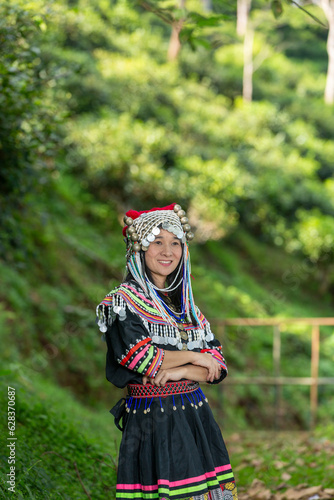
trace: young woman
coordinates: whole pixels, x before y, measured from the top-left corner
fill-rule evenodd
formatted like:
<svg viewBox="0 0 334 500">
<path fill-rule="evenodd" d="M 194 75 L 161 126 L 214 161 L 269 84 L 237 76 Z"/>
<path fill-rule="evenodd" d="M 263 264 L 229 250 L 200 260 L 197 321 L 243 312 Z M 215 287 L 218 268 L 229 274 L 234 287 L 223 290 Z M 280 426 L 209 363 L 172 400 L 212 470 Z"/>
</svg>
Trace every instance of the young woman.
<svg viewBox="0 0 334 500">
<path fill-rule="evenodd" d="M 218 383 L 226 377 L 227 371 L 220 344 L 211 331 L 209 323 L 194 303 L 191 286 L 189 249 L 187 242 L 194 237 L 186 215 L 179 205 L 173 205 L 141 212 L 128 211 L 124 219 L 126 226 L 123 230 L 127 247 L 127 276 L 121 285 L 107 295 L 97 308 L 98 324 L 105 337 L 108 346 L 106 368 L 107 379 L 119 388 L 127 387 L 129 396 L 120 400 L 112 410 L 117 427 L 123 432 L 119 455 L 116 492 L 116 498 L 125 500 L 142 499 L 237 500 L 237 493 L 229 458 L 221 433 L 199 383 Z"/>
</svg>

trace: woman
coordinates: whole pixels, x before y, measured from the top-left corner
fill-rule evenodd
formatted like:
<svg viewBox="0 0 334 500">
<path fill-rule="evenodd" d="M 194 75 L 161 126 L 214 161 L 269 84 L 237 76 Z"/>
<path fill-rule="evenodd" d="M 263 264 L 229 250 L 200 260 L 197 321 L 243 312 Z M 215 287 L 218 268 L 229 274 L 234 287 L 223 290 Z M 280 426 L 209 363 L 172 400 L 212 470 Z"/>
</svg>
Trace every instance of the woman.
<svg viewBox="0 0 334 500">
<path fill-rule="evenodd" d="M 226 377 L 227 371 L 220 344 L 211 332 L 209 323 L 194 303 L 191 286 L 189 249 L 186 241 L 194 238 L 186 215 L 179 205 L 172 205 L 141 212 L 128 211 L 124 219 L 126 226 L 123 230 L 127 247 L 127 275 L 124 283 L 109 293 L 97 308 L 98 324 L 105 337 L 108 347 L 106 369 L 107 379 L 119 388 L 128 387 L 128 397 L 120 400 L 112 410 L 116 424 L 123 432 L 120 448 L 116 493 L 116 499 L 155 499 L 236 500 L 237 493 L 227 451 L 218 426 L 214 419 L 206 398 L 199 386 L 199 382 L 218 383 Z"/>
</svg>

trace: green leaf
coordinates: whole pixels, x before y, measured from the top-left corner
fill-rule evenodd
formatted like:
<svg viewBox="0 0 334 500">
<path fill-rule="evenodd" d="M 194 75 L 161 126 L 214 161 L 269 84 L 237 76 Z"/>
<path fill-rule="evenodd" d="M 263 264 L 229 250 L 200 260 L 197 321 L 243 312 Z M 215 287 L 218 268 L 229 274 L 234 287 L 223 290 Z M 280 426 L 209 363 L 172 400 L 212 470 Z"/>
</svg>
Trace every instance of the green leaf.
<svg viewBox="0 0 334 500">
<path fill-rule="evenodd" d="M 197 37 L 193 39 L 194 44 L 198 46 L 202 46 L 207 49 L 212 49 L 212 44 L 206 39 L 202 37 Z"/>
<path fill-rule="evenodd" d="M 280 0 L 272 0 L 271 4 L 271 8 L 275 18 L 277 19 L 281 16 L 283 12 L 283 8 L 282 1 Z"/>
<path fill-rule="evenodd" d="M 205 17 L 195 12 L 189 12 L 188 16 L 198 27 L 211 26 L 215 26 L 219 25 L 222 21 L 229 19 L 231 19 L 231 16 L 225 15 L 224 14 L 218 15 L 207 16 Z"/>
</svg>

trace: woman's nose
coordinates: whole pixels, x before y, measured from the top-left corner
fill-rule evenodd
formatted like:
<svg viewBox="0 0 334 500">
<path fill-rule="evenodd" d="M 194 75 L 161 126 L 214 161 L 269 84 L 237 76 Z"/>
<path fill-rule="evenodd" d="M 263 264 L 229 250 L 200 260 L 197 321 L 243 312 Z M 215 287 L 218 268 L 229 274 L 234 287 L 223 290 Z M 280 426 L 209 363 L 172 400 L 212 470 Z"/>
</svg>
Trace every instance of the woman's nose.
<svg viewBox="0 0 334 500">
<path fill-rule="evenodd" d="M 171 255 L 172 253 L 172 249 L 170 245 L 167 244 L 163 246 L 162 253 L 165 255 Z"/>
</svg>

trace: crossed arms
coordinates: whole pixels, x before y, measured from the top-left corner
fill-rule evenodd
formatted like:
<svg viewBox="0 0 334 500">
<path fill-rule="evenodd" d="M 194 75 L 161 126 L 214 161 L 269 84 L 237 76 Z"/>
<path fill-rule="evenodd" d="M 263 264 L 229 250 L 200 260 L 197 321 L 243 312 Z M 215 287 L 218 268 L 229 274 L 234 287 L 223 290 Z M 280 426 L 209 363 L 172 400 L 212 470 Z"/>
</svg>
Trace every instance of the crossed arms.
<svg viewBox="0 0 334 500">
<path fill-rule="evenodd" d="M 216 359 L 213 358 L 210 353 L 202 353 L 191 351 L 171 351 L 165 350 L 164 354 L 164 358 L 160 368 L 157 374 L 153 379 L 143 375 L 143 383 L 144 385 L 149 382 L 157 386 L 163 386 L 168 381 L 177 381 L 183 379 L 187 379 L 199 382 L 212 382 L 220 377 L 221 370 L 221 366 Z"/>
</svg>

